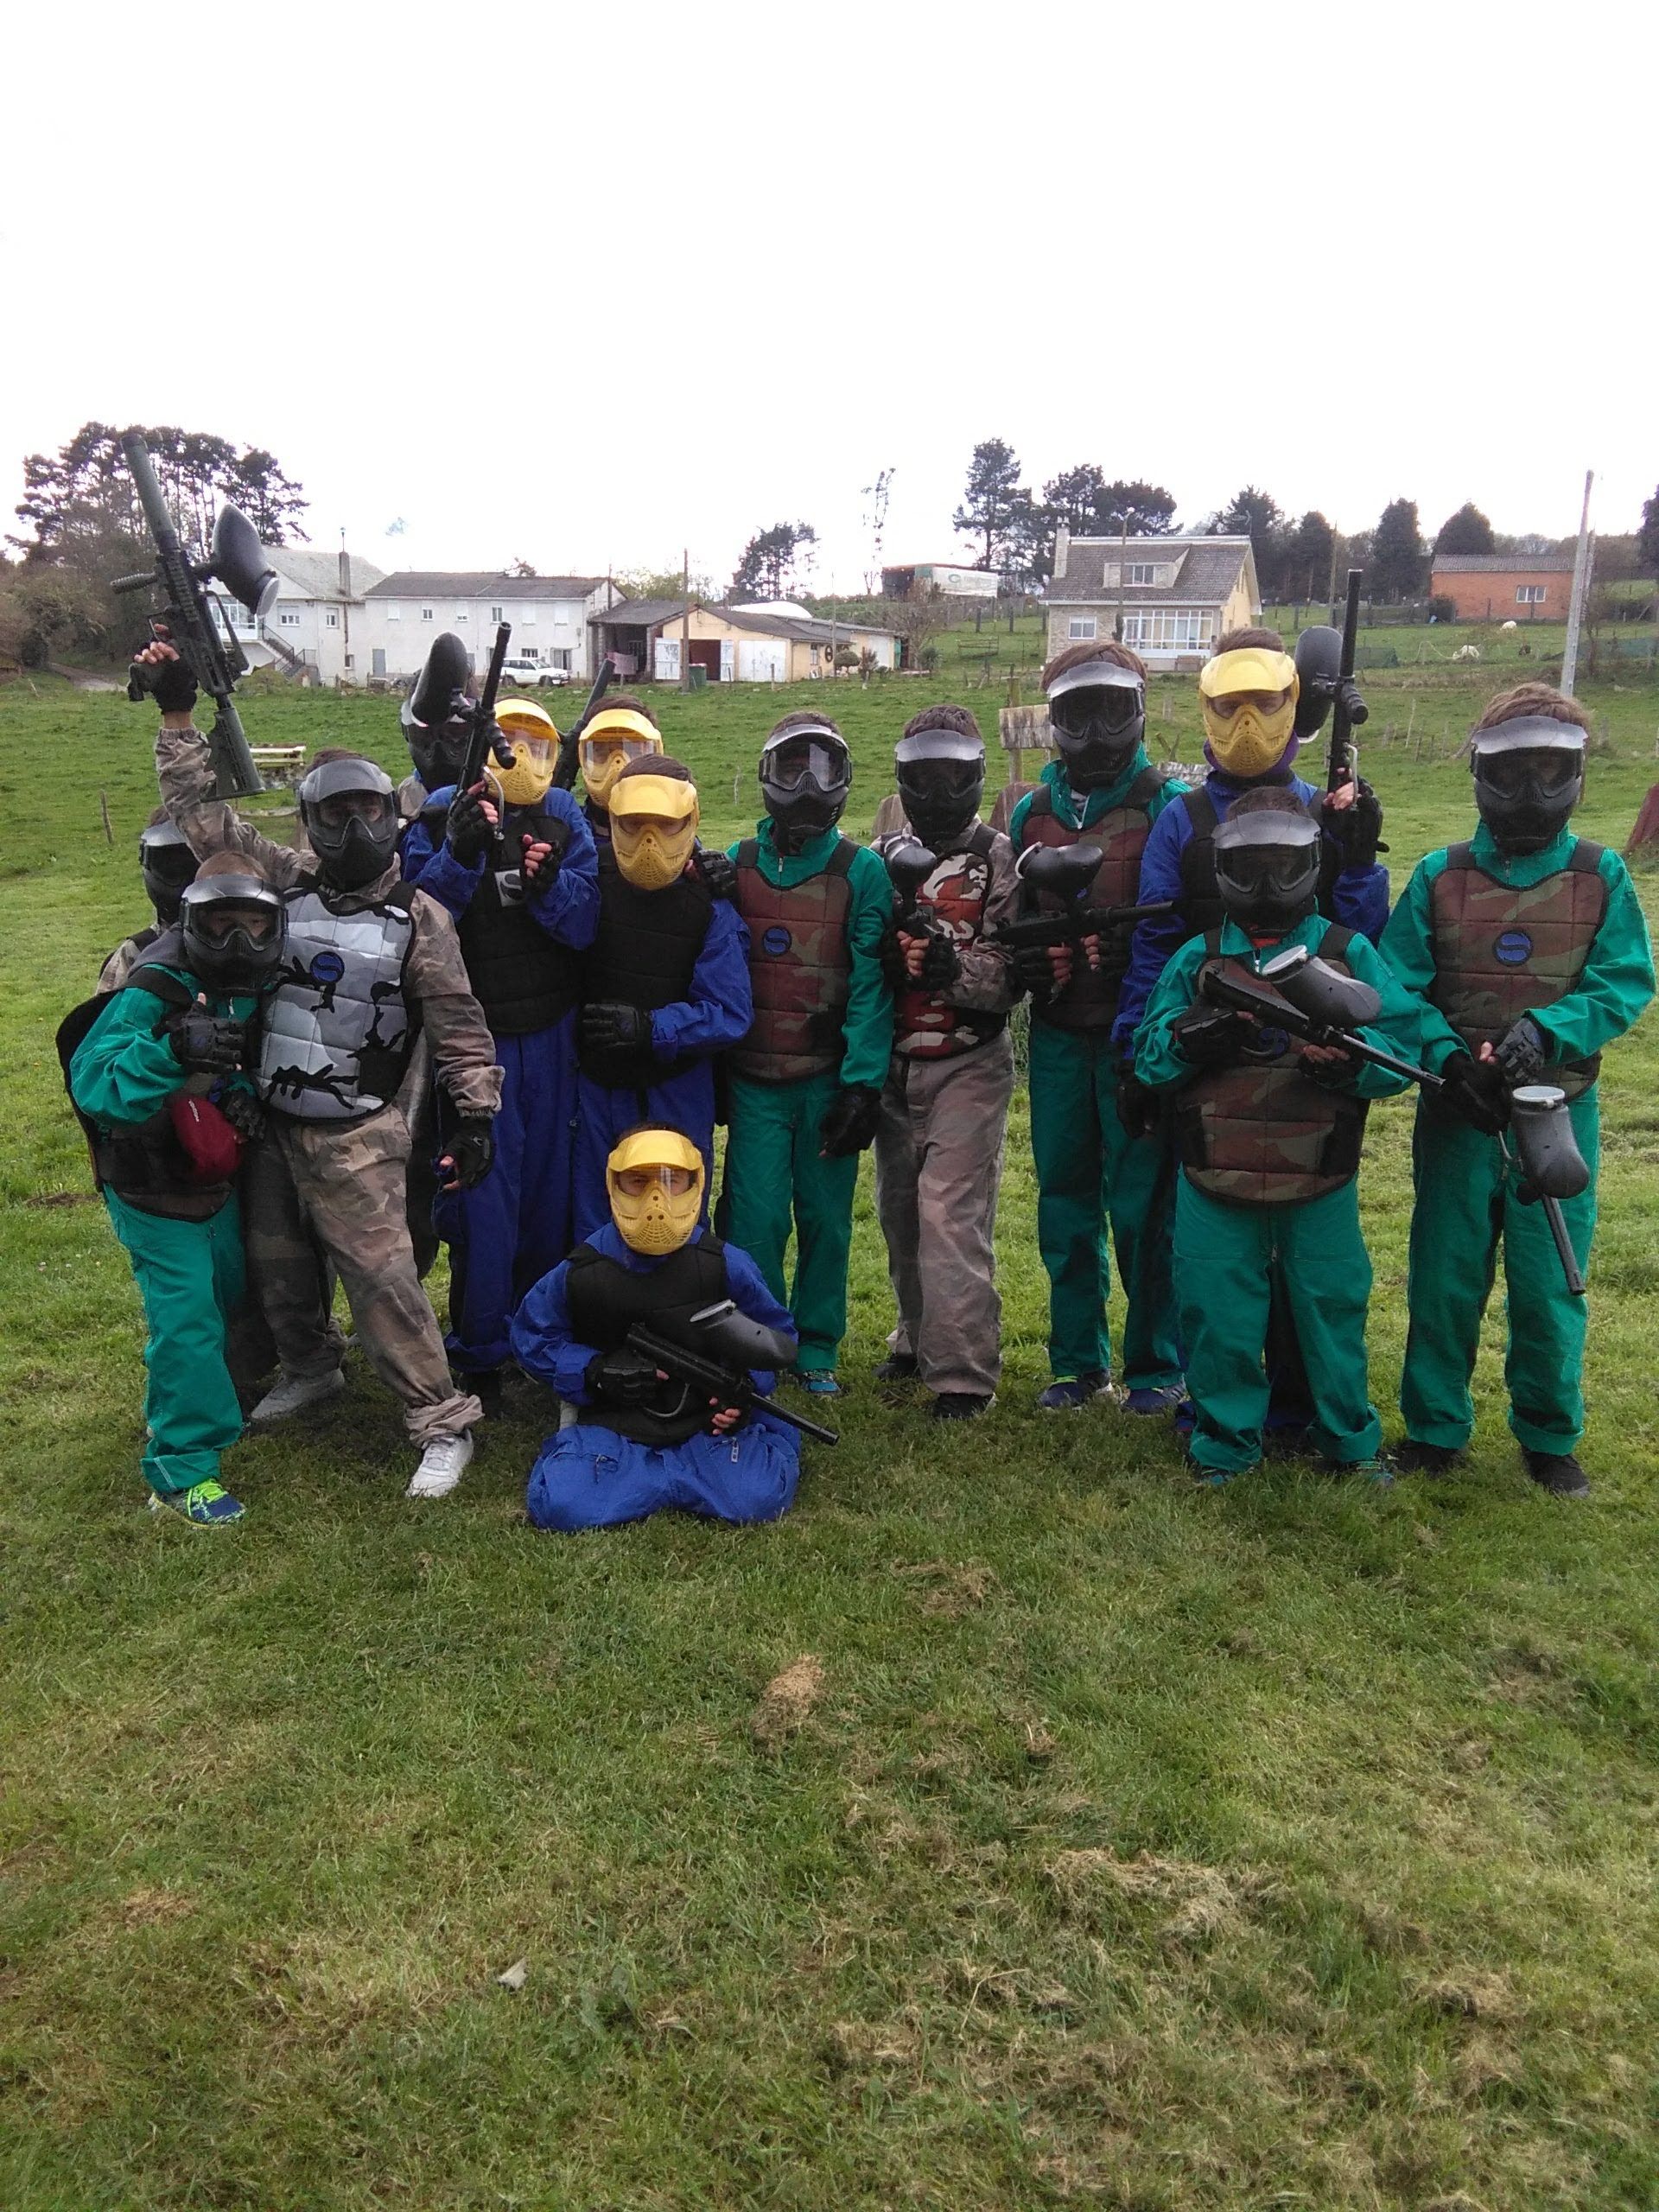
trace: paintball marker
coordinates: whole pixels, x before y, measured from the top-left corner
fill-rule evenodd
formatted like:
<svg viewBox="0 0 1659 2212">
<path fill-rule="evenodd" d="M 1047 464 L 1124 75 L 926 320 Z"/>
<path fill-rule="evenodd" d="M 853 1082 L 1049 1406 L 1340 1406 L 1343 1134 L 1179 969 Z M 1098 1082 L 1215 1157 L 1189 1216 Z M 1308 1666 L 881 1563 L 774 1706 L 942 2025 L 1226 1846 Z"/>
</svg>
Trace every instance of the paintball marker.
<svg viewBox="0 0 1659 2212">
<path fill-rule="evenodd" d="M 1350 684 L 1354 673 L 1363 569 L 1352 567 L 1348 570 L 1346 598 L 1328 758 L 1326 791 L 1334 791 L 1357 777 L 1351 734 L 1355 718 L 1350 706 Z"/>
<path fill-rule="evenodd" d="M 512 766 L 513 755 L 494 725 L 494 710 L 512 626 L 504 621 L 498 626 L 486 680 L 479 698 L 469 710 L 471 725 L 467 753 L 458 787 L 462 792 L 474 790 L 484 775 L 491 753 L 501 766 Z"/>
<path fill-rule="evenodd" d="M 1316 1046 L 1335 1046 L 1351 1057 L 1402 1076 L 1436 1093 L 1445 1089 L 1445 1078 L 1423 1066 L 1371 1044 L 1354 1033 L 1376 1020 L 1381 1007 L 1380 996 L 1370 984 L 1342 973 L 1300 946 L 1288 947 L 1262 964 L 1259 983 L 1207 968 L 1202 976 L 1201 994 L 1210 1003 L 1246 1014 L 1266 1029 L 1278 1029 Z"/>
<path fill-rule="evenodd" d="M 755 1389 L 750 1369 L 781 1370 L 793 1367 L 797 1348 L 787 1336 L 746 1316 L 728 1298 L 692 1313 L 689 1325 L 698 1338 L 696 1349 L 639 1323 L 628 1330 L 627 1348 L 652 1361 L 664 1374 L 691 1390 L 706 1392 L 712 1406 L 749 1411 L 760 1405 L 773 1417 L 826 1445 L 838 1444 L 838 1433 L 780 1405 Z"/>
<path fill-rule="evenodd" d="M 554 787 L 568 791 L 573 790 L 578 768 L 580 740 L 614 679 L 616 671 L 613 661 L 608 654 L 601 662 L 590 693 L 578 717 L 562 737 L 552 782 Z"/>
<path fill-rule="evenodd" d="M 1576 1143 L 1563 1090 L 1550 1084 L 1517 1086 L 1510 1094 L 1510 1130 L 1516 1150 L 1500 1135 L 1506 1164 L 1520 1167 L 1522 1178 L 1516 1194 L 1522 1204 L 1541 1202 L 1570 1295 L 1582 1298 L 1587 1291 L 1572 1243 L 1560 1201 L 1579 1196 L 1588 1185 L 1591 1175 Z"/>
<path fill-rule="evenodd" d="M 1174 911 L 1174 900 L 1092 907 L 1084 903 L 1104 857 L 1101 847 L 1085 843 L 1062 847 L 1032 846 L 1022 854 L 1016 868 L 1022 887 L 1033 901 L 1046 897 L 1056 903 L 1049 912 L 1033 912 L 996 925 L 995 940 L 1014 950 L 1080 946 L 1085 938 L 1131 929 L 1141 921 Z"/>
<path fill-rule="evenodd" d="M 937 855 L 915 837 L 906 837 L 887 851 L 883 856 L 899 901 L 894 918 L 896 928 L 908 935 L 918 937 L 933 934 L 933 925 L 919 906 L 919 893 L 938 865 Z"/>
<path fill-rule="evenodd" d="M 213 697 L 217 712 L 208 741 L 219 798 L 255 797 L 265 790 L 233 702 L 234 683 L 249 668 L 220 598 L 204 588 L 209 581 L 219 582 L 258 620 L 269 610 L 279 589 L 277 575 L 265 565 L 257 531 L 234 505 L 223 506 L 215 521 L 209 557 L 205 563 L 193 563 L 181 544 L 153 469 L 143 435 L 133 430 L 121 442 L 157 554 L 154 572 L 115 579 L 112 588 L 117 594 L 158 588 L 165 603 L 150 619 L 151 636 L 174 645 L 200 690 Z M 128 683 L 130 697 L 143 696 L 143 683 L 136 673 Z"/>
</svg>

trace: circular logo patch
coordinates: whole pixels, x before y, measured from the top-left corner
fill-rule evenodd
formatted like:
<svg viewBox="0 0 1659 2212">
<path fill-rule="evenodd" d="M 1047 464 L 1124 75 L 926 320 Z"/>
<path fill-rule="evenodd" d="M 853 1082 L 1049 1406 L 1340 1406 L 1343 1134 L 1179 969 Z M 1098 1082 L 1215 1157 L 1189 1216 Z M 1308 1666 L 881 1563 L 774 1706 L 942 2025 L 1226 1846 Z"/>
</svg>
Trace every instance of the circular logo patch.
<svg viewBox="0 0 1659 2212">
<path fill-rule="evenodd" d="M 327 984 L 339 982 L 345 972 L 345 962 L 338 953 L 325 950 L 315 955 L 309 971 L 311 979 L 317 983 Z"/>
<path fill-rule="evenodd" d="M 1529 933 L 1520 929 L 1512 929 L 1502 932 L 1494 942 L 1493 950 L 1496 958 L 1504 965 L 1517 966 L 1525 963 L 1529 957 L 1533 950 L 1533 940 Z"/>
<path fill-rule="evenodd" d="M 770 957 L 780 957 L 789 950 L 792 944 L 792 934 L 787 927 L 779 923 L 768 927 L 762 935 L 761 948 Z"/>
</svg>

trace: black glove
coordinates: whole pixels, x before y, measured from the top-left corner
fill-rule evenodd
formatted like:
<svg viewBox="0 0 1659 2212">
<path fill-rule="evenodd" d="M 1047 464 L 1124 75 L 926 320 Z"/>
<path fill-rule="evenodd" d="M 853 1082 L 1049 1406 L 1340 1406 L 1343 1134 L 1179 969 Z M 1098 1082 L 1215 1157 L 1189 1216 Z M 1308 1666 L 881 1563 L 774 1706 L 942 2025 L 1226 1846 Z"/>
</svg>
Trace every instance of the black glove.
<svg viewBox="0 0 1659 2212">
<path fill-rule="evenodd" d="M 941 932 L 931 931 L 924 952 L 918 980 L 921 988 L 936 993 L 949 989 L 958 982 L 962 970 L 962 963 L 953 941 Z"/>
<path fill-rule="evenodd" d="M 589 1052 L 632 1051 L 650 1047 L 653 1044 L 651 1011 L 620 1002 L 596 1002 L 582 1007 L 580 1017 L 580 1039 L 582 1049 Z"/>
<path fill-rule="evenodd" d="M 1444 1066 L 1445 1088 L 1440 1096 L 1446 1106 L 1481 1134 L 1498 1135 L 1508 1123 L 1510 1113 L 1507 1087 L 1497 1063 L 1481 1063 L 1465 1052 L 1450 1058 Z"/>
<path fill-rule="evenodd" d="M 246 1026 L 242 1020 L 212 1014 L 204 1007 L 192 1007 L 171 1016 L 165 1025 L 171 1049 L 180 1065 L 190 1072 L 231 1073 L 241 1066 L 246 1042 Z"/>
<path fill-rule="evenodd" d="M 694 866 L 704 886 L 715 899 L 729 902 L 735 902 L 738 887 L 738 871 L 735 864 L 722 850 L 698 846 L 693 853 Z"/>
<path fill-rule="evenodd" d="M 1540 1026 L 1523 1014 L 1510 1027 L 1495 1046 L 1495 1064 L 1510 1087 L 1517 1087 L 1537 1083 L 1545 1072 L 1547 1042 Z"/>
<path fill-rule="evenodd" d="M 463 1116 L 445 1142 L 440 1166 L 447 1160 L 454 1170 L 449 1183 L 463 1191 L 474 1189 L 488 1174 L 496 1153 L 491 1116 Z"/>
<path fill-rule="evenodd" d="M 252 1092 L 239 1086 L 226 1088 L 216 1102 L 227 1122 L 248 1142 L 258 1142 L 266 1134 L 268 1117 L 264 1107 Z"/>
<path fill-rule="evenodd" d="M 1161 1116 L 1161 1103 L 1159 1091 L 1141 1083 L 1135 1072 L 1133 1061 L 1126 1059 L 1120 1066 L 1116 1080 L 1116 1103 L 1120 1122 L 1131 1139 L 1152 1135 L 1159 1126 Z"/>
<path fill-rule="evenodd" d="M 651 1399 L 658 1385 L 658 1370 L 653 1362 L 626 1346 L 595 1356 L 584 1372 L 584 1386 L 594 1397 L 623 1406 L 638 1406 Z"/>
<path fill-rule="evenodd" d="M 1369 718 L 1369 709 L 1354 679 L 1351 677 L 1338 679 L 1332 687 L 1334 698 L 1344 707 L 1351 726 L 1357 727 L 1363 725 Z"/>
<path fill-rule="evenodd" d="M 885 925 L 877 950 L 877 955 L 884 979 L 889 989 L 896 995 L 907 988 L 910 982 L 904 949 L 899 940 L 896 925 L 890 922 Z"/>
<path fill-rule="evenodd" d="M 449 805 L 444 839 L 457 862 L 470 868 L 482 858 L 492 840 L 493 832 L 484 810 L 484 800 L 474 791 L 459 792 Z"/>
<path fill-rule="evenodd" d="M 161 713 L 188 712 L 194 707 L 198 696 L 198 685 L 188 664 L 181 658 L 143 664 L 135 658 L 129 667 L 129 697 L 136 702 L 146 696 L 152 697 Z"/>
<path fill-rule="evenodd" d="M 853 1085 L 842 1087 L 823 1116 L 819 1128 L 821 1156 L 835 1159 L 850 1156 L 868 1147 L 874 1140 L 880 1116 L 881 1091 L 874 1086 Z"/>
<path fill-rule="evenodd" d="M 1172 1039 L 1179 1058 L 1196 1069 L 1224 1066 L 1241 1058 L 1257 1034 L 1251 1021 L 1241 1011 L 1230 1007 L 1217 1007 L 1203 1001 L 1179 1018 L 1172 1026 Z"/>
<path fill-rule="evenodd" d="M 1014 976 L 1019 987 L 1040 1004 L 1052 995 L 1056 987 L 1047 950 L 1040 946 L 1026 946 L 1017 949 L 1014 956 Z"/>
<path fill-rule="evenodd" d="M 1381 805 L 1371 786 L 1362 779 L 1358 783 L 1353 804 L 1347 808 L 1325 807 L 1321 811 L 1321 823 L 1325 832 L 1340 849 L 1345 868 L 1373 866 L 1376 859 L 1382 817 Z"/>
</svg>

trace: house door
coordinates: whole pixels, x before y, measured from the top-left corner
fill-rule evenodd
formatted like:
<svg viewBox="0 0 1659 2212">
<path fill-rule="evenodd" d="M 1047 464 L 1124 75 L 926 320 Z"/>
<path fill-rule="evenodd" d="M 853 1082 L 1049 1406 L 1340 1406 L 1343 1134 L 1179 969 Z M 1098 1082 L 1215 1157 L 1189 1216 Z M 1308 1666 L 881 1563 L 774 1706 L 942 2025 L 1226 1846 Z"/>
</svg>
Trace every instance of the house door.
<svg viewBox="0 0 1659 2212">
<path fill-rule="evenodd" d="M 386 655 L 385 648 L 377 646 L 372 650 L 372 675 L 377 678 L 383 678 L 386 674 Z"/>
<path fill-rule="evenodd" d="M 715 639 L 693 639 L 689 642 L 689 657 L 691 666 L 703 668 L 710 682 L 717 682 L 721 679 L 722 659 L 721 641 Z"/>
<path fill-rule="evenodd" d="M 779 683 L 785 680 L 786 647 L 781 640 L 744 640 L 738 645 L 737 672 L 740 680 Z"/>
</svg>

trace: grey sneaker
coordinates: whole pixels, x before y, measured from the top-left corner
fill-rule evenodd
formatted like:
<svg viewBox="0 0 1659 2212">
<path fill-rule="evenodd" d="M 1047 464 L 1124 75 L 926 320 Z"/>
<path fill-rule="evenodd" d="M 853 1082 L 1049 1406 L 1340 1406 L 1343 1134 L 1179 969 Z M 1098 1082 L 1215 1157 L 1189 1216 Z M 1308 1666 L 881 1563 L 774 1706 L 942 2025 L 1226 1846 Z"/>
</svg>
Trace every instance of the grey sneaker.
<svg viewBox="0 0 1659 2212">
<path fill-rule="evenodd" d="M 328 1400 L 345 1389 L 345 1376 L 338 1367 L 316 1376 L 300 1378 L 283 1376 L 254 1407 L 247 1418 L 249 1427 L 261 1427 L 276 1424 Z"/>
<path fill-rule="evenodd" d="M 435 1439 L 424 1447 L 422 1459 L 404 1495 L 410 1499 L 435 1499 L 445 1497 L 456 1488 L 475 1450 L 470 1432 Z"/>
</svg>

